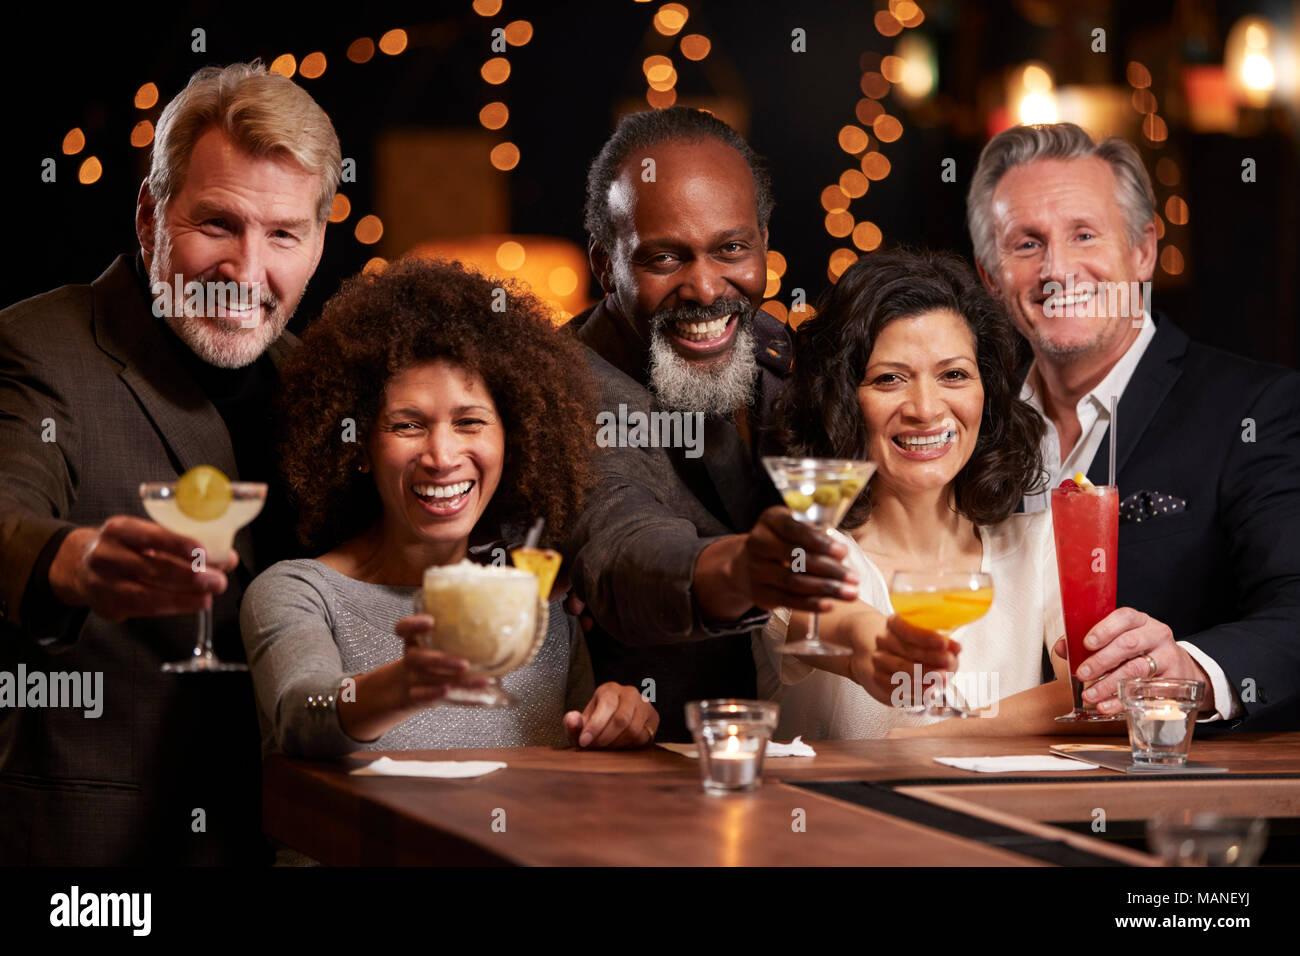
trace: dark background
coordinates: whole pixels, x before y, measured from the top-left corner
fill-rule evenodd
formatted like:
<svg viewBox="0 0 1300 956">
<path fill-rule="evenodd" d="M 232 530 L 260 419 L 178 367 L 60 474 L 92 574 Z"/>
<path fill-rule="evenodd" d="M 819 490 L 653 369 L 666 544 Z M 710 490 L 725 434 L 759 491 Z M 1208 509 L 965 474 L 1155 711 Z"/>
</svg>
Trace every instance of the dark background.
<svg viewBox="0 0 1300 956">
<path fill-rule="evenodd" d="M 772 168 L 777 202 L 770 241 L 789 261 L 780 296 L 799 286 L 812 297 L 826 285 L 829 252 L 850 243 L 826 235 L 819 193 L 852 163 L 835 143 L 838 129 L 854 119 L 863 52 L 891 53 L 896 40 L 877 33 L 871 17 L 885 3 L 692 1 L 685 33 L 702 32 L 712 40 L 712 52 L 701 65 L 676 56 L 676 38 L 662 38 L 649 27 L 658 4 L 620 0 L 550 3 L 505 2 L 501 14 L 483 19 L 463 0 L 406 6 L 375 3 L 287 10 L 264 4 L 195 3 L 78 13 L 53 4 L 29 6 L 21 22 L 6 29 L 0 68 L 5 90 L 4 185 L 6 267 L 0 274 L 0 305 L 99 274 L 118 252 L 135 250 L 132 210 L 149 151 L 129 145 L 130 128 L 142 115 L 131 103 L 143 82 L 157 82 L 162 96 L 150 119 L 201 65 L 323 50 L 330 66 L 318 80 L 296 78 L 332 116 L 346 155 L 358 161 L 358 182 L 348 188 L 355 212 L 346 224 L 330 225 L 323 260 L 293 323 L 300 330 L 342 280 L 375 254 L 351 235 L 358 211 L 366 211 L 370 147 L 378 131 L 390 126 L 478 127 L 478 109 L 497 95 L 479 76 L 493 27 L 521 17 L 534 25 L 532 42 L 508 52 L 513 74 L 502 89 L 511 111 L 509 130 L 524 158 L 508 175 L 484 165 L 483 176 L 508 176 L 512 232 L 559 235 L 585 244 L 581 211 L 586 167 L 611 129 L 618 103 L 646 92 L 640 62 L 651 53 L 672 53 L 679 73 L 678 93 L 735 93 L 749 100 L 751 142 Z M 1081 2 L 1054 4 L 1020 0 L 979 4 L 923 1 L 924 31 L 938 51 L 939 79 L 930 126 L 889 97 L 883 102 L 905 125 L 902 139 L 884 147 L 894 171 L 852 207 L 882 227 L 886 245 L 903 242 L 971 253 L 964 225 L 964 195 L 987 128 L 980 92 L 1004 68 L 1036 58 L 1054 67 L 1058 85 L 1079 82 L 1125 84 L 1125 65 L 1136 56 L 1149 64 L 1162 107 L 1179 85 L 1169 62 L 1222 62 L 1222 39 L 1238 16 L 1257 11 L 1289 24 L 1297 6 L 1287 2 Z M 1191 219 L 1180 235 L 1187 270 L 1173 280 L 1157 271 L 1155 303 L 1196 338 L 1256 358 L 1297 365 L 1298 188 L 1296 114 L 1276 109 L 1249 136 L 1195 135 L 1171 119 L 1168 149 L 1179 157 Z M 353 65 L 343 52 L 357 36 L 377 37 L 393 27 L 405 27 L 412 41 L 403 54 Z M 63 157 L 59 143 L 72 126 L 81 126 L 106 172 L 97 184 L 80 185 L 75 174 L 82 156 Z M 1093 27 L 1107 29 L 1107 54 L 1087 53 Z M 41 183 L 40 163 L 47 155 L 57 159 L 58 182 Z M 1240 182 L 1243 156 L 1257 159 L 1258 182 Z M 807 33 L 807 53 L 791 53 L 790 34 L 798 26 Z M 207 53 L 190 52 L 190 30 L 206 29 Z M 958 182 L 940 182 L 940 162 L 956 159 Z M 1146 146 L 1149 169 L 1160 154 Z"/>
</svg>

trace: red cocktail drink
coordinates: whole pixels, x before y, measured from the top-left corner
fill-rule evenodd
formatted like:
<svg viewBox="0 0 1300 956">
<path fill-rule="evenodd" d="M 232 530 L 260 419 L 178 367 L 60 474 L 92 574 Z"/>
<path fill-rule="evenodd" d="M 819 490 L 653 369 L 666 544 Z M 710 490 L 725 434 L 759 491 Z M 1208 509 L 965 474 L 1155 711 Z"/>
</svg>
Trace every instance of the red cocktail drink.
<svg viewBox="0 0 1300 956">
<path fill-rule="evenodd" d="M 1059 720 L 1124 719 L 1120 716 L 1102 715 L 1082 702 L 1083 683 L 1075 674 L 1076 668 L 1092 654 L 1084 645 L 1083 640 L 1093 627 L 1116 608 L 1118 524 L 1118 492 L 1115 486 L 1087 486 L 1081 488 L 1070 481 L 1051 491 L 1051 506 L 1059 580 L 1067 643 L 1067 657 L 1076 709 Z"/>
</svg>

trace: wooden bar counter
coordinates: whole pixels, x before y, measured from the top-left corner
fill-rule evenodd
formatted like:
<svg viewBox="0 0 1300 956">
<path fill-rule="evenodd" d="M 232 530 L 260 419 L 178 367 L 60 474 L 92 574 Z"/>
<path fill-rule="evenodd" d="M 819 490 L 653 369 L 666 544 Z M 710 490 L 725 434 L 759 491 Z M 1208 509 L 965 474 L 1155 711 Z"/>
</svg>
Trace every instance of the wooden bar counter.
<svg viewBox="0 0 1300 956">
<path fill-rule="evenodd" d="M 630 751 L 587 751 L 531 748 L 437 751 L 367 752 L 335 762 L 313 762 L 274 756 L 265 761 L 263 826 L 269 835 L 326 865 L 970 865 L 1155 865 L 1156 858 L 1045 822 L 1088 822 L 1100 806 L 1112 821 L 1144 819 L 1163 807 L 1186 808 L 1243 816 L 1300 817 L 1300 733 L 1228 736 L 1194 742 L 1191 760 L 1230 768 L 1228 774 L 1191 778 L 1137 777 L 1103 769 L 1023 774 L 978 774 L 937 764 L 933 757 L 1039 754 L 1072 738 L 1050 737 L 814 741 L 817 756 L 767 758 L 761 788 L 753 793 L 711 797 L 701 790 L 696 761 L 659 747 Z M 482 777 L 458 780 L 350 775 L 347 771 L 384 755 L 397 759 L 505 761 L 507 767 Z M 868 800 L 853 802 L 798 787 L 799 782 L 858 781 Z M 1066 855 L 1040 852 L 1048 844 Z"/>
</svg>

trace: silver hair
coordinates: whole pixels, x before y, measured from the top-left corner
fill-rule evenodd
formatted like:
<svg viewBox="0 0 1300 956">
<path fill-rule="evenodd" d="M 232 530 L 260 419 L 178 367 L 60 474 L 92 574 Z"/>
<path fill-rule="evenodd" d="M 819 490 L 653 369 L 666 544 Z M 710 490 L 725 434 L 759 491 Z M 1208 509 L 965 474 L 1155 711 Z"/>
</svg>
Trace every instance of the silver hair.
<svg viewBox="0 0 1300 956">
<path fill-rule="evenodd" d="M 1072 122 L 1029 126 L 1015 126 L 995 136 L 982 151 L 970 187 L 967 200 L 967 221 L 976 259 L 986 271 L 994 272 L 997 264 L 992 206 L 994 192 L 1002 177 L 1012 168 L 1046 158 L 1067 160 L 1096 157 L 1109 163 L 1118 184 L 1117 199 L 1124 213 L 1130 242 L 1136 245 L 1155 216 L 1155 197 L 1149 176 L 1136 149 L 1129 142 L 1117 137 L 1109 137 L 1098 143 L 1082 128 Z"/>
</svg>

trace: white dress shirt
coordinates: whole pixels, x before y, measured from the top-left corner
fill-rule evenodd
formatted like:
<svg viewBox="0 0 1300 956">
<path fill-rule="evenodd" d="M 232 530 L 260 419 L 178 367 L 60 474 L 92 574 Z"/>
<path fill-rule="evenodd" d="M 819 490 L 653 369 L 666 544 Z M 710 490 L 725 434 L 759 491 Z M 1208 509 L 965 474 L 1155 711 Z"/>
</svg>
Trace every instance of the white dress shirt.
<svg viewBox="0 0 1300 956">
<path fill-rule="evenodd" d="M 1139 335 L 1102 380 L 1076 404 L 1076 413 L 1081 429 L 1080 438 L 1064 460 L 1056 428 L 1046 415 L 1041 398 L 1042 385 L 1036 362 L 1032 365 L 1019 395 L 1047 421 L 1041 449 L 1047 483 L 1039 493 L 1023 496 L 1024 510 L 1029 513 L 1050 509 L 1050 490 L 1078 472 L 1086 473 L 1109 434 L 1111 398 L 1118 401 L 1155 334 L 1155 325 L 1149 313 L 1145 312 Z M 1200 649 L 1185 641 L 1177 642 L 1202 667 L 1211 679 L 1217 711 L 1201 720 L 1231 719 L 1242 716 L 1244 710 L 1222 668 Z"/>
</svg>

